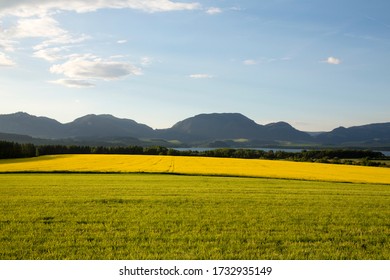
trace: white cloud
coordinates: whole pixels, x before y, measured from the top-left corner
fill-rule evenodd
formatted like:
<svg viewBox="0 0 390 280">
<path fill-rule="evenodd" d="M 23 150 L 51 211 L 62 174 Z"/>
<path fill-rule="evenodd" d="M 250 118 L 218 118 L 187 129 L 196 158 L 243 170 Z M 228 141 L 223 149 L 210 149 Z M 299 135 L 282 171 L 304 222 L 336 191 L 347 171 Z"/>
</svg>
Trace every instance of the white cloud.
<svg viewBox="0 0 390 280">
<path fill-rule="evenodd" d="M 1 49 L 7 52 L 13 52 L 15 49 L 14 45 L 18 42 L 11 40 L 7 38 L 5 38 L 4 33 L 3 35 L 0 29 L 0 49 Z"/>
<path fill-rule="evenodd" d="M 57 37 L 62 36 L 68 32 L 59 27 L 59 23 L 51 17 L 43 17 L 41 18 L 27 18 L 19 19 L 16 26 L 15 26 L 6 32 L 13 38 L 30 38 L 34 37 L 47 38 Z"/>
<path fill-rule="evenodd" d="M 0 52 L 0 67 L 7 67 L 14 66 L 17 64 L 13 61 L 3 53 Z"/>
<path fill-rule="evenodd" d="M 244 60 L 243 63 L 245 65 L 257 65 L 258 63 L 258 61 L 251 59 L 246 59 L 248 60 Z"/>
<path fill-rule="evenodd" d="M 69 34 L 64 34 L 58 37 L 54 37 L 44 41 L 41 43 L 33 47 L 34 50 L 33 57 L 40 58 L 50 62 L 54 62 L 60 60 L 68 58 L 66 53 L 72 48 L 74 44 L 79 43 L 89 38 L 88 36 L 83 35 L 77 38 Z"/>
<path fill-rule="evenodd" d="M 84 41 L 90 37 L 86 35 L 76 35 L 71 34 L 60 26 L 59 22 L 54 19 L 53 15 L 57 14 L 63 11 L 71 11 L 79 13 L 93 12 L 102 9 L 133 9 L 151 13 L 201 9 L 201 5 L 196 2 L 185 2 L 166 0 L 151 0 L 147 1 L 133 0 L 97 0 L 95 1 L 87 0 L 0 0 L 0 19 L 5 16 L 15 17 L 16 22 L 6 30 L 2 30 L 0 20 L 0 50 L 7 52 L 15 50 L 15 45 L 20 43 L 20 39 L 33 38 L 44 38 L 42 42 L 33 47 L 35 51 L 33 56 L 50 61 L 60 60 L 61 56 L 59 49 L 62 45 L 76 44 Z M 117 43 L 124 44 L 128 40 L 118 40 Z"/>
<path fill-rule="evenodd" d="M 190 78 L 195 79 L 206 79 L 213 78 L 213 76 L 208 74 L 193 74 L 189 75 Z"/>
<path fill-rule="evenodd" d="M 207 14 L 212 15 L 218 14 L 222 13 L 222 10 L 220 8 L 216 7 L 211 7 L 207 9 L 206 12 Z"/>
<path fill-rule="evenodd" d="M 50 72 L 57 74 L 62 74 L 69 78 L 74 79 L 91 79 L 114 80 L 127 76 L 132 75 L 142 75 L 142 70 L 129 63 L 124 62 L 120 62 L 112 60 L 104 60 L 95 56 L 91 55 L 72 55 L 68 61 L 62 64 L 58 64 L 54 65 L 50 68 Z"/>
<path fill-rule="evenodd" d="M 94 1 L 88 0 L 20 0 L 2 0 L 0 3 L 0 17 L 6 15 L 12 15 L 20 17 L 24 17 L 41 16 L 56 13 L 60 11 L 74 11 L 80 13 L 92 12 L 101 9 L 111 8 L 112 9 L 121 9 L 125 8 L 145 11 L 150 13 L 200 9 L 201 5 L 196 2 L 189 3 L 183 2 L 176 2 L 168 0 L 150 0 L 146 1 L 134 0 L 98 0 Z"/>
<path fill-rule="evenodd" d="M 333 57 L 329 57 L 324 61 L 322 62 L 327 62 L 325 63 L 336 65 L 341 64 L 341 60 L 337 58 Z"/>
<path fill-rule="evenodd" d="M 59 60 L 64 59 L 64 55 L 62 53 L 68 48 L 64 47 L 53 47 L 55 48 L 51 48 L 41 49 L 34 52 L 33 56 L 39 58 L 46 60 L 50 62 L 58 61 Z"/>
<path fill-rule="evenodd" d="M 70 79 L 58 79 L 60 80 L 50 81 L 50 83 L 52 83 L 62 85 L 71 88 L 87 88 L 94 87 L 95 85 L 86 80 Z"/>
<path fill-rule="evenodd" d="M 147 67 L 151 65 L 153 61 L 154 60 L 150 57 L 142 57 L 141 60 L 141 64 L 143 67 Z"/>
<path fill-rule="evenodd" d="M 132 9 L 150 13 L 191 10 L 202 10 L 202 6 L 198 2 L 165 0 L 151 0 L 145 1 L 135 0 L 34 0 L 0 0 L 0 66 L 15 66 L 14 62 L 1 51 L 8 52 L 15 51 L 17 44 L 23 44 L 23 50 L 29 49 L 25 43 L 36 42 L 31 45 L 33 57 L 40 58 L 50 62 L 62 61 L 50 67 L 50 73 L 63 75 L 64 78 L 52 82 L 70 87 L 88 87 L 95 86 L 89 81 L 98 80 L 116 80 L 131 75 L 142 75 L 142 70 L 131 63 L 112 58 L 104 59 L 89 55 L 69 55 L 69 50 L 90 37 L 83 34 L 72 34 L 61 26 L 54 16 L 62 12 L 71 12 L 83 13 L 92 12 L 102 9 Z M 140 58 L 139 66 L 146 67 L 152 63 L 152 59 L 148 57 Z M 1 22 L 2 18 L 7 18 L 7 30 L 2 29 Z M 116 42 L 122 45 L 128 41 L 123 39 Z M 40 41 L 25 39 L 42 39 Z"/>
<path fill-rule="evenodd" d="M 290 57 L 272 58 L 262 57 L 264 58 L 256 59 L 258 60 L 251 59 L 247 59 L 241 62 L 245 65 L 250 66 L 261 64 L 272 63 L 279 62 L 283 62 L 290 61 L 291 59 Z"/>
<path fill-rule="evenodd" d="M 81 42 L 89 38 L 87 35 L 81 35 L 77 37 L 72 35 L 67 31 L 61 28 L 56 20 L 48 16 L 45 17 L 35 18 L 26 18 L 18 19 L 15 25 L 4 31 L 0 35 L 4 38 L 0 38 L 0 48 L 2 48 L 6 51 L 14 51 L 14 45 L 18 43 L 18 42 L 14 40 L 19 40 L 29 38 L 44 38 L 44 41 L 33 47 L 35 51 L 34 56 L 42 58 L 51 61 L 58 59 L 58 51 L 64 47 L 52 47 L 58 45 L 73 44 Z M 56 52 L 56 59 L 54 59 L 53 52 Z"/>
<path fill-rule="evenodd" d="M 64 33 L 64 34 L 50 38 L 51 39 L 46 40 L 39 44 L 34 47 L 35 50 L 38 50 L 50 47 L 54 45 L 60 45 L 75 44 L 80 43 L 90 38 L 91 37 L 83 34 L 77 37 L 72 35 L 68 33 Z"/>
<path fill-rule="evenodd" d="M 236 11 L 243 11 L 244 9 L 238 6 L 234 6 L 230 8 L 229 9 L 229 10 Z"/>
<path fill-rule="evenodd" d="M 62 64 L 58 64 L 54 65 L 50 68 L 50 72 L 54 74 L 62 74 L 67 78 L 50 81 L 52 83 L 57 84 L 71 88 L 87 88 L 96 86 L 92 81 L 101 80 L 107 81 L 116 80 L 131 75 L 142 75 L 141 69 L 127 62 L 116 61 L 111 58 L 106 60 L 90 54 L 84 55 L 75 54 L 68 56 L 68 61 Z"/>
</svg>

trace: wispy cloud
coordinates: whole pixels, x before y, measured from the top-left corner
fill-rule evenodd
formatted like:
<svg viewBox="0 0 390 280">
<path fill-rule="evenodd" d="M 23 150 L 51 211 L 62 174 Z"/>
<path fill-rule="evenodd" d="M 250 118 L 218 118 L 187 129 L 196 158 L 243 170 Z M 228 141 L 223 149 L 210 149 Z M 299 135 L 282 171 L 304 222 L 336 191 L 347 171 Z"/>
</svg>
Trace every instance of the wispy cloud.
<svg viewBox="0 0 390 280">
<path fill-rule="evenodd" d="M 13 61 L 7 56 L 3 53 L 0 52 L 0 67 L 7 67 L 14 66 L 17 64 Z"/>
<path fill-rule="evenodd" d="M 73 1 L 63 0 L 52 1 L 46 0 L 16 0 L 12 1 L 0 1 L 0 17 L 3 15 L 11 15 L 21 17 L 41 16 L 56 13 L 60 11 L 74 11 L 78 13 L 94 12 L 100 9 L 131 9 L 140 10 L 151 13 L 187 10 L 193 10 L 200 9 L 201 5 L 196 2 L 175 2 L 168 0 L 138 1 L 140 0 L 113 0 L 109 1 L 105 0 L 94 1 L 86 0 L 71 0 Z"/>
<path fill-rule="evenodd" d="M 36 18 L 22 18 L 17 20 L 16 24 L 1 33 L 2 39 L 0 39 L 0 45 L 5 51 L 12 52 L 15 50 L 15 45 L 21 43 L 23 39 L 34 38 L 40 38 L 44 40 L 33 47 L 34 51 L 33 56 L 50 61 L 54 61 L 60 59 L 60 52 L 66 49 L 64 45 L 79 43 L 89 38 L 89 36 L 84 35 L 74 36 L 59 26 L 61 25 L 56 20 L 49 16 L 44 17 Z"/>
<path fill-rule="evenodd" d="M 64 59 L 64 51 L 68 49 L 67 47 L 55 47 L 51 48 L 41 49 L 34 52 L 33 56 L 39 58 L 43 59 L 47 61 L 52 62 Z"/>
<path fill-rule="evenodd" d="M 24 50 L 28 50 L 28 44 L 34 41 L 35 45 L 31 46 L 32 51 L 31 56 L 42 59 L 52 63 L 59 61 L 63 62 L 51 66 L 49 72 L 62 75 L 66 78 L 52 82 L 69 87 L 89 87 L 94 86 L 91 80 L 114 80 L 131 75 L 142 75 L 141 69 L 131 63 L 115 60 L 111 58 L 107 59 L 98 58 L 87 54 L 69 55 L 69 50 L 78 44 L 90 38 L 90 36 L 83 34 L 71 34 L 68 30 L 64 29 L 54 17 L 62 12 L 70 12 L 83 13 L 94 12 L 101 9 L 129 9 L 142 11 L 148 13 L 199 10 L 203 11 L 202 5 L 197 2 L 162 0 L 141 1 L 137 0 L 99 0 L 95 1 L 87 0 L 16 0 L 10 1 L 0 1 L 0 66 L 15 66 L 15 62 L 8 57 L 6 53 L 15 51 L 17 45 L 23 45 Z M 140 59 L 140 66 L 147 67 L 153 62 L 150 57 L 144 57 Z M 7 22 L 7 30 L 2 29 L 1 20 L 5 17 L 12 20 Z M 122 39 L 117 41 L 118 44 L 125 44 L 128 40 Z M 210 10 L 212 14 L 218 10 Z M 36 39 L 42 39 L 37 44 Z"/>
<path fill-rule="evenodd" d="M 244 9 L 239 6 L 232 6 L 234 7 L 230 7 L 229 10 L 234 11 L 243 11 Z"/>
<path fill-rule="evenodd" d="M 60 80 L 50 81 L 50 83 L 57 84 L 71 88 L 88 88 L 96 86 L 90 82 L 86 80 L 70 79 L 58 79 Z"/>
<path fill-rule="evenodd" d="M 207 14 L 212 15 L 218 14 L 222 13 L 222 10 L 220 8 L 216 7 L 211 7 L 207 9 L 206 12 Z"/>
<path fill-rule="evenodd" d="M 388 28 L 390 28 L 390 25 L 382 21 L 381 21 L 377 18 L 370 16 L 366 15 L 365 18 L 382 26 Z"/>
<path fill-rule="evenodd" d="M 106 60 L 90 54 L 84 55 L 75 54 L 70 56 L 69 60 L 62 64 L 58 64 L 54 65 L 50 68 L 50 72 L 54 74 L 61 74 L 68 78 L 67 80 L 60 80 L 62 84 L 71 82 L 68 81 L 76 81 L 83 80 L 87 81 L 94 80 L 116 80 L 131 75 L 142 75 L 141 69 L 129 63 L 120 61 L 110 60 Z"/>
<path fill-rule="evenodd" d="M 338 58 L 336 58 L 332 56 L 330 57 L 329 57 L 325 60 L 321 62 L 324 62 L 328 64 L 336 65 L 341 64 L 341 60 Z"/>
<path fill-rule="evenodd" d="M 18 43 L 14 40 L 9 39 L 11 38 L 5 38 L 8 36 L 4 36 L 4 33 L 0 31 L 0 50 L 2 50 L 8 52 L 13 52 L 15 49 L 15 44 L 17 44 Z"/>
<path fill-rule="evenodd" d="M 257 65 L 259 62 L 255 60 L 251 59 L 247 59 L 243 61 L 243 64 L 246 65 Z"/>
<path fill-rule="evenodd" d="M 41 18 L 27 18 L 19 19 L 16 25 L 7 31 L 10 37 L 15 38 L 34 38 L 32 37 L 47 38 L 58 37 L 63 35 L 67 33 L 65 30 L 59 27 L 59 23 L 51 17 L 43 17 Z"/>
<path fill-rule="evenodd" d="M 66 33 L 59 36 L 55 36 L 46 40 L 35 46 L 34 45 L 34 50 L 38 50 L 51 47 L 57 45 L 71 45 L 80 43 L 85 41 L 91 38 L 90 36 L 84 34 L 78 35 L 74 35 L 67 33 Z"/>
<path fill-rule="evenodd" d="M 266 63 L 270 63 L 277 62 L 288 61 L 292 59 L 289 57 L 282 57 L 280 58 L 269 58 L 251 59 L 247 59 L 241 62 L 245 65 L 250 66 Z"/>
<path fill-rule="evenodd" d="M 151 65 L 153 61 L 153 58 L 149 57 L 142 57 L 141 60 L 141 64 L 143 67 L 147 67 Z"/>
<path fill-rule="evenodd" d="M 195 79 L 208 79 L 213 78 L 213 76 L 209 74 L 193 74 L 189 75 L 190 78 Z"/>
</svg>

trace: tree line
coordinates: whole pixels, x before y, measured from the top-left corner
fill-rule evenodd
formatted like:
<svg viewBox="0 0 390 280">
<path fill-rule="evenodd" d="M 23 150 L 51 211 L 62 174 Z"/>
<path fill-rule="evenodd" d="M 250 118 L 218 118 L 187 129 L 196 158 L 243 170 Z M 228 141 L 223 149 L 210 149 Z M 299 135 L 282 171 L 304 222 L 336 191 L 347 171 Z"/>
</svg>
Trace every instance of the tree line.
<svg viewBox="0 0 390 280">
<path fill-rule="evenodd" d="M 68 146 L 62 145 L 45 145 L 23 144 L 4 141 L 0 141 L 0 159 L 22 158 L 49 155 L 74 154 L 118 154 L 151 155 L 167 155 L 169 150 L 168 148 L 157 146 L 148 147 L 134 146 L 121 147 L 87 146 L 82 146 L 72 145 Z"/>
<path fill-rule="evenodd" d="M 0 141 L 0 159 L 16 158 L 35 157 L 36 155 L 36 149 L 35 145 L 31 144 L 22 144 L 11 142 L 4 141 Z"/>
<path fill-rule="evenodd" d="M 173 155 L 192 156 L 220 157 L 229 158 L 257 159 L 280 160 L 284 160 L 308 162 L 330 163 L 335 164 L 366 165 L 364 166 L 380 166 L 387 167 L 386 163 L 379 161 L 389 159 L 382 153 L 369 150 L 334 149 L 314 150 L 303 150 L 300 152 L 290 152 L 278 150 L 274 151 L 273 150 L 267 151 L 262 150 L 246 149 L 220 148 L 221 149 L 216 149 L 204 151 L 178 151 L 176 150 L 170 151 Z"/>
<path fill-rule="evenodd" d="M 0 158 L 3 159 L 32 157 L 48 155 L 73 154 L 113 154 L 136 155 L 157 155 L 190 156 L 219 157 L 228 158 L 257 159 L 284 160 L 345 164 L 353 164 L 377 166 L 386 166 L 386 164 L 379 162 L 374 162 L 371 160 L 376 160 L 387 159 L 382 153 L 369 150 L 332 149 L 320 150 L 304 150 L 300 152 L 275 151 L 271 150 L 269 151 L 249 149 L 243 149 L 223 148 L 203 151 L 191 150 L 181 151 L 161 146 L 152 146 L 148 147 L 136 146 L 119 147 L 91 146 L 81 146 L 73 145 L 69 146 L 59 145 L 46 145 L 22 144 L 4 141 L 0 141 Z"/>
</svg>

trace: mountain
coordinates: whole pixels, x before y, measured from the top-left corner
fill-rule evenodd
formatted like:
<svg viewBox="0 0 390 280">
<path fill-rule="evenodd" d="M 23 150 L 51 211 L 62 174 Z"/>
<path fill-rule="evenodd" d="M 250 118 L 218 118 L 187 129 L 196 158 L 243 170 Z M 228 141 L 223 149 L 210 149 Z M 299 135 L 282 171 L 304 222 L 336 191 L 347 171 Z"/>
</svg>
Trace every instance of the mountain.
<svg viewBox="0 0 390 280">
<path fill-rule="evenodd" d="M 127 137 L 144 138 L 153 137 L 154 133 L 153 129 L 143 124 L 139 124 L 133 120 L 127 119 L 120 119 L 115 117 L 111 115 L 97 115 L 91 114 L 77 119 L 70 123 L 64 125 L 64 130 L 66 135 L 73 138 L 78 137 L 94 138 L 109 137 Z"/>
<path fill-rule="evenodd" d="M 43 138 L 61 138 L 65 136 L 62 129 L 63 125 L 57 121 L 49 118 L 43 117 L 38 117 L 27 114 L 22 112 L 6 115 L 0 115 L 0 132 L 5 133 L 12 134 L 16 134 L 27 135 L 32 137 Z"/>
<path fill-rule="evenodd" d="M 390 122 L 386 123 L 378 123 L 352 127 L 348 128 L 343 127 L 339 127 L 329 132 L 324 133 L 320 134 L 316 137 L 316 141 L 325 145 L 366 145 L 381 145 L 386 144 L 387 146 L 390 142 Z"/>
<path fill-rule="evenodd" d="M 129 119 L 122 119 L 109 115 L 97 115 L 91 114 L 78 118 L 71 122 L 63 124 L 51 118 L 34 116 L 20 112 L 15 114 L 0 115 L 0 140 L 46 144 L 87 145 L 110 145 L 114 146 L 137 145 L 159 145 L 176 147 L 181 146 L 191 147 L 199 146 L 222 147 L 252 147 L 304 145 L 306 147 L 390 147 L 390 123 L 371 124 L 346 128 L 340 127 L 328 132 L 311 134 L 297 130 L 286 122 L 278 122 L 265 125 L 261 125 L 239 113 L 223 113 L 201 114 L 188 118 L 178 122 L 170 128 L 155 130 L 148 126 Z"/>
<path fill-rule="evenodd" d="M 211 141 L 229 139 L 244 139 L 268 141 L 311 141 L 312 139 L 308 134 L 297 130 L 288 124 L 283 122 L 275 123 L 264 126 L 256 123 L 252 120 L 241 114 L 237 113 L 213 113 L 211 114 L 201 114 L 186 119 L 175 124 L 172 128 L 160 131 L 162 137 L 167 137 L 184 141 L 194 140 L 201 141 Z"/>
<path fill-rule="evenodd" d="M 4 115 L 0 115 L 0 132 L 5 133 L 12 134 L 27 135 L 36 138 L 56 139 L 69 138 L 98 138 L 127 137 L 132 138 L 150 137 L 154 135 L 154 130 L 147 126 L 128 119 L 121 119 L 108 115 L 88 115 L 77 119 L 70 123 L 64 124 L 50 118 L 33 116 L 26 113 L 19 112 L 14 114 Z"/>
<path fill-rule="evenodd" d="M 236 113 L 222 113 L 220 114 L 215 113 L 211 114 L 202 114 L 192 117 L 186 119 L 177 123 L 170 128 L 165 130 L 160 130 L 160 136 L 187 141 L 190 140 L 208 140 L 223 139 L 246 138 L 256 138 L 261 136 L 262 131 L 262 127 L 243 115 Z"/>
<path fill-rule="evenodd" d="M 270 138 L 270 140 L 284 141 L 301 142 L 310 142 L 313 140 L 312 138 L 308 133 L 300 131 L 296 129 L 289 124 L 285 122 L 276 122 L 278 123 L 273 123 L 265 125 L 265 129 Z"/>
</svg>

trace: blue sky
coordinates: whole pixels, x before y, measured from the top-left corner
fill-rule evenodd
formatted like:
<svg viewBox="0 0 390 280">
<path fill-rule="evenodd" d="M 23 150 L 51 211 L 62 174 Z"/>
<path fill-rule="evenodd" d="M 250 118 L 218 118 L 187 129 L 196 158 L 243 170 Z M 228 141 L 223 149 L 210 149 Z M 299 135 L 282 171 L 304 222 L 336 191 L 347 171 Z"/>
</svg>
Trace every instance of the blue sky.
<svg viewBox="0 0 390 280">
<path fill-rule="evenodd" d="M 40 116 L 48 116 L 64 123 L 89 113 L 114 115 L 123 118 L 129 118 L 156 128 L 166 128 L 183 119 L 200 113 L 223 112 L 239 112 L 261 124 L 285 120 L 300 130 L 311 131 L 331 130 L 336 127 L 390 121 L 390 1 L 384 0 L 361 1 L 343 0 L 244 0 L 186 1 L 154 0 L 148 1 L 126 0 L 1 0 L 0 8 L 0 115 L 21 111 Z"/>
</svg>

